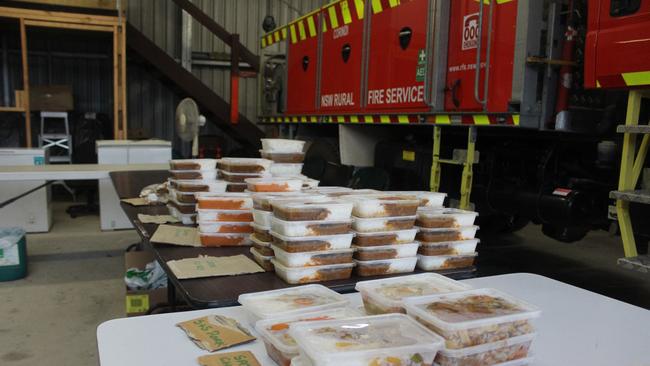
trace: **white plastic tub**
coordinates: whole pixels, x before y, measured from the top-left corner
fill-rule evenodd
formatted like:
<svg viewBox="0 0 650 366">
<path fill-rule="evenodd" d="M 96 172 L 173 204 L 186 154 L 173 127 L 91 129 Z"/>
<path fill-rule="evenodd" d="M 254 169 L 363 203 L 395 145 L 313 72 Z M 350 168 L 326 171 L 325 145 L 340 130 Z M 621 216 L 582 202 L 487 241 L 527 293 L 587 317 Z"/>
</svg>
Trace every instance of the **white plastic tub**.
<svg viewBox="0 0 650 366">
<path fill-rule="evenodd" d="M 168 190 L 169 194 L 169 200 L 170 200 L 179 204 L 196 204 L 197 202 L 195 197 L 195 193 L 191 192 L 182 192 L 170 187 Z"/>
<path fill-rule="evenodd" d="M 253 216 L 250 210 L 232 210 L 210 209 L 196 209 L 198 216 L 197 218 L 199 222 L 247 222 L 249 223 L 253 221 Z"/>
<path fill-rule="evenodd" d="M 527 334 L 534 333 L 533 319 L 539 317 L 540 313 L 539 309 L 534 306 L 495 289 L 484 288 L 452 293 L 406 298 L 404 302 L 408 314 L 436 333 L 442 335 L 446 341 L 446 347 L 450 349 L 459 349 L 498 341 Z"/>
<path fill-rule="evenodd" d="M 174 160 L 169 160 L 171 170 L 215 170 L 217 161 L 214 159 L 178 159 Z"/>
<path fill-rule="evenodd" d="M 421 201 L 415 196 L 406 196 L 382 194 L 369 194 L 367 195 L 351 195 L 345 196 L 345 200 L 349 200 L 354 203 L 353 215 L 359 218 L 396 217 L 394 216 L 414 216 Z"/>
<path fill-rule="evenodd" d="M 273 176 L 279 177 L 294 176 L 302 174 L 303 165 L 302 163 L 292 164 L 279 163 L 275 163 L 270 167 L 270 171 Z"/>
<path fill-rule="evenodd" d="M 379 232 L 397 230 L 403 230 L 412 229 L 415 222 L 416 216 L 401 216 L 397 217 L 364 218 L 353 217 L 352 227 L 355 232 Z"/>
<path fill-rule="evenodd" d="M 181 221 L 182 224 L 187 225 L 191 225 L 195 223 L 196 221 L 196 214 L 187 214 L 183 213 L 173 205 L 168 203 L 167 207 L 171 216 Z"/>
<path fill-rule="evenodd" d="M 271 261 L 273 258 L 273 256 L 266 256 L 261 253 L 260 252 L 257 248 L 253 247 L 254 248 L 250 248 L 250 252 L 253 256 L 254 259 L 256 263 L 266 271 L 269 272 L 275 271 L 273 265 Z"/>
<path fill-rule="evenodd" d="M 268 177 L 264 178 L 251 178 L 244 180 L 247 184 L 247 189 L 253 192 L 299 192 L 302 188 L 302 181 L 299 179 L 294 179 L 278 177 Z"/>
<path fill-rule="evenodd" d="M 271 225 L 271 221 L 272 213 L 273 212 L 254 209 L 252 210 L 253 220 L 254 222 L 261 227 L 265 227 L 269 228 Z"/>
<path fill-rule="evenodd" d="M 472 254 L 475 252 L 479 239 L 470 239 L 466 240 L 445 242 L 425 243 L 421 243 L 418 253 L 425 256 L 446 255 L 457 255 Z"/>
<path fill-rule="evenodd" d="M 258 240 L 269 243 L 272 241 L 272 237 L 270 233 L 270 229 L 269 227 L 265 227 L 256 223 L 252 223 L 251 226 L 253 230 L 254 234 Z"/>
<path fill-rule="evenodd" d="M 281 139 L 261 139 L 262 147 L 265 152 L 274 153 L 302 153 L 303 149 L 306 142 L 301 140 Z"/>
<path fill-rule="evenodd" d="M 249 234 L 253 232 L 250 222 L 200 222 L 199 220 L 198 225 L 200 233 L 245 233 Z"/>
<path fill-rule="evenodd" d="M 328 265 L 305 267 L 287 267 L 283 265 L 275 258 L 271 261 L 274 265 L 276 274 L 282 279 L 289 284 L 301 284 L 336 280 L 347 279 L 351 277 L 353 266 L 354 268 L 354 263 Z"/>
<path fill-rule="evenodd" d="M 253 243 L 250 240 L 250 234 L 246 233 L 199 233 L 202 246 L 207 247 L 218 247 L 241 246 L 249 246 Z"/>
<path fill-rule="evenodd" d="M 406 313 L 403 304 L 404 298 L 460 291 L 471 289 L 470 286 L 441 275 L 432 273 L 422 273 L 420 274 L 376 280 L 358 282 L 354 288 L 361 294 L 365 309 L 368 314 L 399 313 Z"/>
<path fill-rule="evenodd" d="M 316 187 L 305 190 L 305 192 L 313 193 L 313 194 L 336 195 L 342 193 L 349 193 L 354 192 L 352 188 L 336 186 L 320 186 Z"/>
<path fill-rule="evenodd" d="M 245 183 L 245 180 L 251 178 L 257 178 L 270 177 L 270 173 L 233 173 L 222 170 L 218 170 L 218 176 L 219 178 L 231 183 Z"/>
<path fill-rule="evenodd" d="M 321 251 L 309 252 L 301 252 L 295 253 L 287 252 L 276 246 L 272 246 L 276 260 L 286 267 L 305 267 L 329 265 L 336 264 L 353 263 L 353 255 L 354 249 L 345 249 Z"/>
<path fill-rule="evenodd" d="M 256 249 L 258 253 L 264 256 L 270 256 L 270 257 L 274 256 L 274 252 L 272 246 L 270 242 L 266 242 L 259 239 L 258 238 L 256 234 L 252 234 L 250 237 L 251 243 L 252 241 L 252 246 Z"/>
<path fill-rule="evenodd" d="M 275 217 L 271 217 L 270 220 L 271 226 L 271 230 L 277 233 L 285 236 L 296 237 L 330 235 L 346 234 L 350 232 L 351 226 L 351 220 L 333 221 L 324 221 L 320 220 L 314 221 L 287 221 L 279 219 Z"/>
<path fill-rule="evenodd" d="M 255 324 L 259 319 L 280 318 L 310 312 L 344 307 L 348 305 L 348 300 L 342 295 L 321 285 L 308 285 L 268 291 L 244 294 L 238 296 L 238 301 L 243 307 L 249 316 L 250 323 Z"/>
<path fill-rule="evenodd" d="M 380 246 L 396 244 L 401 244 L 412 243 L 414 240 L 418 231 L 417 229 L 410 229 L 408 230 L 398 230 L 382 232 L 363 233 L 359 232 L 355 232 L 354 244 L 359 247 Z"/>
<path fill-rule="evenodd" d="M 289 333 L 297 342 L 303 356 L 307 357 L 312 364 L 318 366 L 342 365 L 344 366 L 405 365 L 423 366 L 432 364 L 435 354 L 443 345 L 443 339 L 437 335 L 430 332 L 410 318 L 403 314 L 388 314 L 384 315 L 337 320 L 310 322 L 303 322 L 290 325 Z"/>
<path fill-rule="evenodd" d="M 314 221 L 318 220 L 327 221 L 335 221 L 350 220 L 353 206 L 350 202 L 335 201 L 317 202 L 302 202 L 280 201 L 273 201 L 273 212 L 276 218 L 288 221 Z"/>
<path fill-rule="evenodd" d="M 285 251 L 293 253 L 343 249 L 349 249 L 351 246 L 353 235 L 352 233 L 335 235 L 321 236 L 291 237 L 285 236 L 271 231 L 270 233 L 272 237 L 273 244 Z"/>
<path fill-rule="evenodd" d="M 418 250 L 420 244 L 416 242 L 414 243 L 379 246 L 365 247 L 355 247 L 356 251 L 354 255 L 354 259 L 365 261 L 379 260 L 399 258 L 416 257 Z"/>
<path fill-rule="evenodd" d="M 170 174 L 172 179 L 183 180 L 216 180 L 217 176 L 216 170 L 170 170 Z"/>
<path fill-rule="evenodd" d="M 211 180 L 176 180 L 170 179 L 169 181 L 171 186 L 175 189 L 180 192 L 213 192 L 217 193 L 226 192 L 227 182 L 223 181 Z"/>
<path fill-rule="evenodd" d="M 277 202 L 277 203 L 293 201 L 298 202 L 319 202 L 330 201 L 331 199 L 324 195 L 301 192 L 275 192 L 271 193 L 257 193 L 253 194 L 253 205 L 255 209 L 272 212 L 273 204 L 271 203 Z"/>
<path fill-rule="evenodd" d="M 356 274 L 363 277 L 380 275 L 404 273 L 413 272 L 417 261 L 417 257 L 410 257 L 408 258 L 402 258 L 367 261 L 363 261 L 355 260 L 356 266 Z"/>
<path fill-rule="evenodd" d="M 305 156 L 305 152 L 296 152 L 290 153 L 267 151 L 263 150 L 259 150 L 262 158 L 266 159 L 271 160 L 275 163 L 303 163 Z"/>
<path fill-rule="evenodd" d="M 474 222 L 478 214 L 477 212 L 448 208 L 443 208 L 441 209 L 419 209 L 417 213 L 417 224 L 419 227 L 430 228 L 448 228 L 470 226 L 474 225 Z"/>
<path fill-rule="evenodd" d="M 255 324 L 255 328 L 265 345 L 267 353 L 271 359 L 281 366 L 289 366 L 293 358 L 297 358 L 299 354 L 299 348 L 293 338 L 288 334 L 290 325 L 302 321 L 320 321 L 342 319 L 363 316 L 357 310 L 346 307 L 344 308 L 330 309 L 323 311 L 306 313 L 287 317 L 261 320 Z"/>
<path fill-rule="evenodd" d="M 264 173 L 268 171 L 273 162 L 269 160 L 265 159 L 247 158 L 224 158 L 216 161 L 217 167 L 221 170 L 226 171 L 232 173 Z"/>
<path fill-rule="evenodd" d="M 427 242 L 431 243 L 440 242 L 456 241 L 474 239 L 479 226 L 464 226 L 466 227 L 450 228 L 423 228 L 419 227 L 419 231 L 416 237 L 417 240 L 421 242 Z"/>
<path fill-rule="evenodd" d="M 469 253 L 471 254 L 453 255 L 436 255 L 430 256 L 422 255 L 418 255 L 418 260 L 417 267 L 422 270 L 428 271 L 453 269 L 466 268 L 472 266 L 478 253 Z"/>
<path fill-rule="evenodd" d="M 199 209 L 213 209 L 236 210 L 247 210 L 252 208 L 253 202 L 250 194 L 242 193 L 202 193 L 204 192 L 195 194 Z"/>
<path fill-rule="evenodd" d="M 251 193 L 247 192 L 247 184 L 245 183 L 231 183 L 229 182 L 226 189 L 226 192 L 233 193 Z"/>
<path fill-rule="evenodd" d="M 441 349 L 436 356 L 435 360 L 435 364 L 441 366 L 462 366 L 485 365 L 499 365 L 508 362 L 524 359 L 528 356 L 529 349 L 536 335 L 534 333 L 524 335 L 507 339 L 501 341 L 460 349 Z"/>
</svg>

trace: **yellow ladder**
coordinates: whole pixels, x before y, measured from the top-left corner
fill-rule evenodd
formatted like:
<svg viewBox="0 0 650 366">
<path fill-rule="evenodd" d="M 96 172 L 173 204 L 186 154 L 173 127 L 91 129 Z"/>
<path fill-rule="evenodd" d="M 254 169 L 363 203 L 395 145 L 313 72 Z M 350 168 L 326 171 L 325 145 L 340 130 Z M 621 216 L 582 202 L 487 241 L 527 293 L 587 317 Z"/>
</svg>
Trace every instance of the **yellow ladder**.
<svg viewBox="0 0 650 366">
<path fill-rule="evenodd" d="M 625 125 L 617 126 L 617 132 L 624 134 L 621 166 L 618 190 L 610 192 L 610 198 L 616 199 L 616 206 L 617 216 L 624 248 L 625 258 L 619 259 L 618 263 L 623 266 L 650 273 L 650 258 L 646 255 L 638 256 L 629 208 L 631 202 L 646 204 L 650 204 L 650 191 L 636 189 L 639 178 L 644 165 L 650 141 L 650 124 L 640 125 L 639 120 L 642 98 L 650 99 L 650 90 L 633 90 L 629 93 Z M 638 135 L 644 135 L 639 145 Z"/>
<path fill-rule="evenodd" d="M 470 199 L 473 177 L 473 165 L 475 162 L 475 145 L 477 137 L 477 131 L 475 126 L 468 127 L 468 134 L 466 155 L 464 160 L 440 159 L 441 135 L 441 127 L 434 125 L 433 142 L 433 156 L 430 181 L 430 189 L 435 192 L 439 191 L 440 185 L 441 168 L 442 164 L 459 165 L 463 165 L 463 170 L 461 180 L 460 194 L 461 193 L 459 209 L 471 209 Z"/>
</svg>

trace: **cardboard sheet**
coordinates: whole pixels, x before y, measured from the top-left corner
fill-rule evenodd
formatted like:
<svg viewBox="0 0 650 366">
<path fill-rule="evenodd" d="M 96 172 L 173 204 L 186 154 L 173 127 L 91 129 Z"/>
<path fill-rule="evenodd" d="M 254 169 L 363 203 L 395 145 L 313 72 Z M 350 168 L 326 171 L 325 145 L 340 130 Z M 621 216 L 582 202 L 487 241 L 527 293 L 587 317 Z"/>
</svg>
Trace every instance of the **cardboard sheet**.
<svg viewBox="0 0 650 366">
<path fill-rule="evenodd" d="M 192 227 L 168 225 L 163 224 L 158 226 L 156 231 L 151 238 L 150 241 L 156 243 L 170 244 L 174 245 L 200 247 L 201 245 L 199 233 L 197 227 Z"/>
<path fill-rule="evenodd" d="M 256 339 L 250 332 L 235 320 L 224 316 L 212 315 L 203 317 L 183 322 L 177 324 L 198 347 L 211 352 L 252 341 Z"/>
<path fill-rule="evenodd" d="M 179 260 L 168 261 L 167 264 L 174 274 L 179 279 L 183 279 L 207 277 L 228 276 L 243 274 L 265 272 L 260 266 L 244 255 L 238 255 L 234 256 L 222 257 L 204 256 L 200 256 L 196 258 L 187 258 Z"/>
<path fill-rule="evenodd" d="M 129 204 L 133 206 L 145 206 L 149 205 L 149 202 L 144 198 L 139 197 L 135 198 L 121 199 L 121 201 Z"/>
<path fill-rule="evenodd" d="M 227 352 L 204 356 L 198 358 L 198 363 L 202 366 L 260 366 L 260 364 L 252 352 L 248 351 L 241 351 L 237 352 Z"/>
<path fill-rule="evenodd" d="M 174 217 L 170 215 L 156 215 L 138 214 L 138 220 L 143 223 L 147 224 L 148 223 L 160 224 L 171 223 L 176 223 L 180 222 L 179 220 Z"/>
</svg>

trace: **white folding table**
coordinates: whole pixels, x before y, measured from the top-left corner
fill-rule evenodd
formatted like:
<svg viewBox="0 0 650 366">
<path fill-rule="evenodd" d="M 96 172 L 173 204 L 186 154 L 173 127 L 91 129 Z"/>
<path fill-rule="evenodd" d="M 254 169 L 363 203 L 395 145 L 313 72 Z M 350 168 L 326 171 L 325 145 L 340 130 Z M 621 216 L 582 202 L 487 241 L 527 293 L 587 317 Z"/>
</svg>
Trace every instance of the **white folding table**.
<svg viewBox="0 0 650 366">
<path fill-rule="evenodd" d="M 537 322 L 537 337 L 533 343 L 534 366 L 577 366 L 581 365 L 600 366 L 650 366 L 648 348 L 650 337 L 650 311 L 538 275 L 518 273 L 472 279 L 462 281 L 477 288 L 484 287 L 496 288 L 536 305 L 543 311 Z M 198 357 L 209 353 L 200 349 L 190 341 L 182 330 L 174 325 L 180 322 L 209 314 L 218 314 L 236 318 L 256 334 L 248 322 L 242 307 L 233 307 L 110 320 L 100 325 L 97 331 L 100 366 L 138 366 L 145 365 L 168 366 L 196 366 Z M 276 365 L 267 355 L 260 339 L 254 342 L 222 351 L 251 350 L 263 365 Z M 359 306 L 361 302 L 359 293 L 346 295 L 354 306 Z"/>
</svg>

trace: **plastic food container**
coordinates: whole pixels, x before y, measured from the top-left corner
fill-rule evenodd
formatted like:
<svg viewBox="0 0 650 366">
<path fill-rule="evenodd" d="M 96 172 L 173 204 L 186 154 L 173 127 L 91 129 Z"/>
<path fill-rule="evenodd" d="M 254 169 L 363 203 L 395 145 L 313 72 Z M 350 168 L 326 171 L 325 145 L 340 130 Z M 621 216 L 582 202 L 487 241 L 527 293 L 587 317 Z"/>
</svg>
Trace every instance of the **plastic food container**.
<svg viewBox="0 0 650 366">
<path fill-rule="evenodd" d="M 215 170 L 217 161 L 214 159 L 178 159 L 169 161 L 171 170 Z"/>
<path fill-rule="evenodd" d="M 271 259 L 273 259 L 273 256 L 266 256 L 259 252 L 255 247 L 252 248 L 250 248 L 250 252 L 253 256 L 255 262 L 259 264 L 265 271 L 270 272 L 274 271 L 274 268 L 272 262 L 271 264 Z"/>
<path fill-rule="evenodd" d="M 318 220 L 327 221 L 335 221 L 350 220 L 353 206 L 353 203 L 339 201 L 317 202 L 310 202 L 302 203 L 287 201 L 283 202 L 273 201 L 273 212 L 276 218 L 288 221 L 314 221 Z"/>
<path fill-rule="evenodd" d="M 267 151 L 263 150 L 259 150 L 262 158 L 266 159 L 271 160 L 275 163 L 303 163 L 305 156 L 305 152 L 296 152 L 290 153 Z"/>
<path fill-rule="evenodd" d="M 257 239 L 264 242 L 269 243 L 272 241 L 272 237 L 270 233 L 270 229 L 267 227 L 265 227 L 256 223 L 252 223 L 251 226 L 255 235 Z"/>
<path fill-rule="evenodd" d="M 227 182 L 222 181 L 190 180 L 170 180 L 171 186 L 175 189 L 180 192 L 225 192 L 227 184 Z"/>
<path fill-rule="evenodd" d="M 271 231 L 270 233 L 272 237 L 273 244 L 283 250 L 291 253 L 306 252 L 342 249 L 349 249 L 351 245 L 353 233 L 336 235 L 320 236 L 292 237 L 285 236 Z"/>
<path fill-rule="evenodd" d="M 440 242 L 458 241 L 463 240 L 474 239 L 479 226 L 464 226 L 466 227 L 452 228 L 420 228 L 416 238 L 419 242 L 427 242 L 431 243 Z"/>
<path fill-rule="evenodd" d="M 479 241 L 478 239 L 470 239 L 468 240 L 432 243 L 421 243 L 418 253 L 425 256 L 446 255 L 454 255 L 473 254 Z"/>
<path fill-rule="evenodd" d="M 232 173 L 264 173 L 269 169 L 273 162 L 269 160 L 264 159 L 244 158 L 224 158 L 216 161 L 217 167 L 221 170 L 226 171 Z"/>
<path fill-rule="evenodd" d="M 352 229 L 358 232 L 377 232 L 397 230 L 403 230 L 412 229 L 415 222 L 416 216 L 400 216 L 396 217 L 366 218 L 361 218 L 353 217 Z"/>
<path fill-rule="evenodd" d="M 269 177 L 267 178 L 250 178 L 245 180 L 248 186 L 248 190 L 255 192 L 291 192 L 300 191 L 302 188 L 302 181 L 299 179 L 290 179 L 278 177 Z"/>
<path fill-rule="evenodd" d="M 426 271 L 464 268 L 472 266 L 478 253 L 470 253 L 472 254 L 454 255 L 433 255 L 435 256 L 418 255 L 418 260 L 417 267 Z"/>
<path fill-rule="evenodd" d="M 267 227 L 267 228 L 271 226 L 271 221 L 272 213 L 273 212 L 254 209 L 252 211 L 253 221 L 258 225 L 262 227 Z"/>
<path fill-rule="evenodd" d="M 289 333 L 296 341 L 301 351 L 301 355 L 306 356 L 313 365 L 376 366 L 387 365 L 420 366 L 431 365 L 438 350 L 443 346 L 444 342 L 441 337 L 428 331 L 414 320 L 403 314 L 389 314 L 383 315 L 336 320 L 309 322 L 303 322 L 291 324 Z"/>
<path fill-rule="evenodd" d="M 354 202 L 353 215 L 359 218 L 394 217 L 397 216 L 414 216 L 420 203 L 420 199 L 415 196 L 405 196 L 381 194 L 370 194 L 366 195 L 350 195 L 345 198 Z"/>
<path fill-rule="evenodd" d="M 320 187 L 311 188 L 305 191 L 310 193 L 315 194 L 334 195 L 342 193 L 351 193 L 354 191 L 352 188 L 336 186 L 318 186 Z"/>
<path fill-rule="evenodd" d="M 404 303 L 408 314 L 415 318 L 424 325 L 445 338 L 447 348 L 456 349 L 494 342 L 535 332 L 532 319 L 539 317 L 540 311 L 534 306 L 494 289 L 484 288 L 453 293 L 405 298 Z"/>
<path fill-rule="evenodd" d="M 271 166 L 270 171 L 273 176 L 291 176 L 300 175 L 302 171 L 303 167 L 303 163 L 296 163 L 298 164 L 290 163 L 292 164 L 286 163 L 275 163 Z"/>
<path fill-rule="evenodd" d="M 422 273 L 420 274 L 376 280 L 358 282 L 355 288 L 361 295 L 367 314 L 399 313 L 406 313 L 403 304 L 403 299 L 409 297 L 461 291 L 471 289 L 470 286 L 441 275 L 432 273 Z"/>
<path fill-rule="evenodd" d="M 254 231 L 249 222 L 198 222 L 199 229 L 200 233 L 246 233 L 250 234 Z"/>
<path fill-rule="evenodd" d="M 238 301 L 246 311 L 252 324 L 261 319 L 276 318 L 286 317 L 304 313 L 344 307 L 348 305 L 348 300 L 342 295 L 321 285 L 309 285 L 261 292 L 259 292 L 239 295 Z"/>
<path fill-rule="evenodd" d="M 271 245 L 271 243 L 263 241 L 259 239 L 258 239 L 256 234 L 252 234 L 250 237 L 251 243 L 252 241 L 252 246 L 256 249 L 259 254 L 265 256 L 269 256 L 271 257 L 275 255 Z"/>
<path fill-rule="evenodd" d="M 412 243 L 414 240 L 418 231 L 417 229 L 410 229 L 408 230 L 400 230 L 381 232 L 365 233 L 357 232 L 355 233 L 354 244 L 359 247 L 382 246 L 396 244 L 401 244 Z"/>
<path fill-rule="evenodd" d="M 351 226 L 351 220 L 335 221 L 324 221 L 320 220 L 314 221 L 289 221 L 281 220 L 275 217 L 271 217 L 271 230 L 279 234 L 287 236 L 311 236 L 330 235 L 345 234 L 350 232 Z"/>
<path fill-rule="evenodd" d="M 365 261 L 369 261 L 387 259 L 414 257 L 417 255 L 419 243 L 415 242 L 416 243 L 366 247 L 356 247 L 356 251 L 354 255 L 354 259 Z"/>
<path fill-rule="evenodd" d="M 253 221 L 253 216 L 251 210 L 224 210 L 202 209 L 197 209 L 198 219 L 199 222 L 247 222 L 249 223 Z"/>
<path fill-rule="evenodd" d="M 305 143 L 305 141 L 286 139 L 261 139 L 262 147 L 265 152 L 272 153 L 302 153 Z"/>
<path fill-rule="evenodd" d="M 207 247 L 216 247 L 239 246 L 246 246 L 251 245 L 250 234 L 246 233 L 199 233 L 202 246 Z"/>
<path fill-rule="evenodd" d="M 346 306 L 345 308 L 331 309 L 323 311 L 300 314 L 287 317 L 267 319 L 258 321 L 255 325 L 255 329 L 260 335 L 263 342 L 264 342 L 267 353 L 271 359 L 281 366 L 286 366 L 290 365 L 293 358 L 297 358 L 299 354 L 299 348 L 296 342 L 289 334 L 289 325 L 303 321 L 320 321 L 342 319 L 363 316 L 359 312 Z"/>
<path fill-rule="evenodd" d="M 179 180 L 216 180 L 217 176 L 216 170 L 170 170 L 171 178 Z"/>
<path fill-rule="evenodd" d="M 196 205 L 191 203 L 184 203 L 178 202 L 172 199 L 171 198 L 168 202 L 168 206 L 170 205 L 174 207 L 180 214 L 196 214 L 196 210 L 195 209 Z"/>
<path fill-rule="evenodd" d="M 245 183 L 228 183 L 226 190 L 226 192 L 241 193 L 245 192 L 247 188 L 247 184 Z"/>
<path fill-rule="evenodd" d="M 266 173 L 232 173 L 222 170 L 218 170 L 218 176 L 219 178 L 231 183 L 245 183 L 245 180 L 251 178 L 259 178 L 271 176 Z"/>
<path fill-rule="evenodd" d="M 427 208 L 442 208 L 445 199 L 447 195 L 446 193 L 435 192 L 425 191 L 388 191 L 383 193 L 392 195 L 411 196 L 415 196 L 421 200 L 420 207 Z"/>
<path fill-rule="evenodd" d="M 287 267 L 283 265 L 275 258 L 271 261 L 274 265 L 276 274 L 282 279 L 289 284 L 301 284 L 318 282 L 336 280 L 347 279 L 351 277 L 353 266 L 354 268 L 354 263 L 328 265 L 305 267 Z"/>
<path fill-rule="evenodd" d="M 327 250 L 327 251 L 302 252 L 296 253 L 287 252 L 276 246 L 272 246 L 276 260 L 286 267 L 304 267 L 328 265 L 334 264 L 353 263 L 353 255 L 354 249 Z"/>
<path fill-rule="evenodd" d="M 535 333 L 511 338 L 496 342 L 460 349 L 441 349 L 436 356 L 435 360 L 435 364 L 441 366 L 461 366 L 484 365 L 498 365 L 511 361 L 525 359 L 528 355 L 530 347 L 536 335 Z"/>
<path fill-rule="evenodd" d="M 170 201 L 174 201 L 180 204 L 195 204 L 197 203 L 194 192 L 182 192 L 172 188 L 168 189 Z"/>
<path fill-rule="evenodd" d="M 411 257 L 407 258 L 401 258 L 381 260 L 363 261 L 355 260 L 356 266 L 355 270 L 358 275 L 363 277 L 390 274 L 404 273 L 413 272 L 417 261 L 417 257 Z"/>
<path fill-rule="evenodd" d="M 253 194 L 253 203 L 255 209 L 263 211 L 272 211 L 272 203 L 275 202 L 289 201 L 306 202 L 319 202 L 330 201 L 331 199 L 324 195 L 300 192 L 275 192 L 271 193 L 263 193 Z"/>
<path fill-rule="evenodd" d="M 238 193 L 222 193 L 218 194 L 214 193 L 197 193 L 195 194 L 199 209 L 212 209 L 235 210 L 246 210 L 252 208 L 253 204 L 250 194 Z"/>
<path fill-rule="evenodd" d="M 430 228 L 450 228 L 457 227 L 472 226 L 478 214 L 477 212 L 461 210 L 457 209 L 445 208 L 443 209 L 420 209 L 417 213 L 417 224 L 419 227 Z"/>
<path fill-rule="evenodd" d="M 169 211 L 170 215 L 181 221 L 182 224 L 186 225 L 190 225 L 195 224 L 196 220 L 196 214 L 194 213 L 183 213 L 173 204 L 167 204 L 167 207 Z"/>
</svg>

